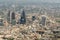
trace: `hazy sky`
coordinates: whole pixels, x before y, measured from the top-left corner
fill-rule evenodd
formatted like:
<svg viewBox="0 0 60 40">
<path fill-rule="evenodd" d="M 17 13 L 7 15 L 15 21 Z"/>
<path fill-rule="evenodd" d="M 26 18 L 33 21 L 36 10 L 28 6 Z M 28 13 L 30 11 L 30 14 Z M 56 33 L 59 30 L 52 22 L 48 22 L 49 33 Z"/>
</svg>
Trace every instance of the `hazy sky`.
<svg viewBox="0 0 60 40">
<path fill-rule="evenodd" d="M 59 3 L 60 3 L 60 0 L 40 0 L 43 2 L 51 2 L 54 3 L 52 2 Z"/>
<path fill-rule="evenodd" d="M 20 1 L 24 2 L 22 1 L 27 2 L 25 1 L 34 2 L 45 2 L 56 3 L 60 3 L 60 0 L 18 0 Z"/>
<path fill-rule="evenodd" d="M 15 1 L 27 2 L 45 2 L 56 3 L 60 3 L 60 0 L 0 0 L 3 1 L 13 1 L 17 2 Z"/>
</svg>

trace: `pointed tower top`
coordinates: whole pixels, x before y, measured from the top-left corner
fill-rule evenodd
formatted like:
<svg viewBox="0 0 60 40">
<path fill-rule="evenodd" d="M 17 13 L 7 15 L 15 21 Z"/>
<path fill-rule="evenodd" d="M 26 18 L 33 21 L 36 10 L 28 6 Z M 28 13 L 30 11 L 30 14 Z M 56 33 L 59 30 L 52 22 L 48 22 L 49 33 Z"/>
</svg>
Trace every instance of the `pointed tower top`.
<svg viewBox="0 0 60 40">
<path fill-rule="evenodd" d="M 25 12 L 23 8 L 21 16 L 23 17 L 24 16 L 25 18 Z"/>
</svg>

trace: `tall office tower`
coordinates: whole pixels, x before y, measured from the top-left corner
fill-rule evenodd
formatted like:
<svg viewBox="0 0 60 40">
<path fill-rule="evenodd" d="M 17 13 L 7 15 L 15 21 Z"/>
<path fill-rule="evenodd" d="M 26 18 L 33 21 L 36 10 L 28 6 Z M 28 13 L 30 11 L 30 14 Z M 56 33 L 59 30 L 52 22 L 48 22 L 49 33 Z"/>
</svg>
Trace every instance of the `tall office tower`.
<svg viewBox="0 0 60 40">
<path fill-rule="evenodd" d="M 10 11 L 8 11 L 7 18 L 8 23 L 10 23 L 10 13 L 11 15 Z"/>
<path fill-rule="evenodd" d="M 25 11 L 23 10 L 21 15 L 20 24 L 25 24 L 26 22 L 26 20 Z"/>
<path fill-rule="evenodd" d="M 0 26 L 1 26 L 5 25 L 3 24 L 3 20 L 4 19 L 0 18 Z"/>
<path fill-rule="evenodd" d="M 9 23 L 14 25 L 15 23 L 16 25 L 15 17 L 15 13 L 13 11 L 12 14 L 9 10 L 7 17 L 8 24 Z"/>
<path fill-rule="evenodd" d="M 46 24 L 46 16 L 44 15 L 42 15 L 40 25 L 41 23 L 44 27 Z"/>
<path fill-rule="evenodd" d="M 32 16 L 32 21 L 33 21 L 37 18 L 35 16 Z"/>
<path fill-rule="evenodd" d="M 13 19 L 15 19 L 15 14 L 16 13 L 12 12 L 11 17 Z"/>
<path fill-rule="evenodd" d="M 15 13 L 13 11 L 11 14 L 11 24 L 15 25 L 16 23 L 15 17 Z"/>
</svg>

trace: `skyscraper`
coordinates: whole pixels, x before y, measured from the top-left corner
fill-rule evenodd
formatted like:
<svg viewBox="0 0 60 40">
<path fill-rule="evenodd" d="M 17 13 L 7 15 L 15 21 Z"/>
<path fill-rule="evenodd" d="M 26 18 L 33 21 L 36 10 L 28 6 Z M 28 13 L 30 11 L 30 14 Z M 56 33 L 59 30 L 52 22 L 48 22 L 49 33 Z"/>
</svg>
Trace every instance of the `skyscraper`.
<svg viewBox="0 0 60 40">
<path fill-rule="evenodd" d="M 26 22 L 26 20 L 25 11 L 23 10 L 21 15 L 20 24 L 25 24 Z"/>
<path fill-rule="evenodd" d="M 33 21 L 37 18 L 35 16 L 32 16 L 32 21 Z"/>
<path fill-rule="evenodd" d="M 13 11 L 11 15 L 12 20 L 15 19 L 15 13 Z"/>
<path fill-rule="evenodd" d="M 11 24 L 15 25 L 16 23 L 15 17 L 15 13 L 13 11 L 11 14 Z"/>
<path fill-rule="evenodd" d="M 1 26 L 5 25 L 3 24 L 3 20 L 4 19 L 0 18 L 0 26 Z"/>
<path fill-rule="evenodd" d="M 8 24 L 9 23 L 10 23 L 14 25 L 16 23 L 15 18 L 15 13 L 13 11 L 12 14 L 9 10 L 7 17 Z"/>
<path fill-rule="evenodd" d="M 10 13 L 11 15 L 10 11 L 8 11 L 7 18 L 8 23 L 10 23 Z"/>
<path fill-rule="evenodd" d="M 40 25 L 41 23 L 44 27 L 46 24 L 46 16 L 44 15 L 42 15 Z"/>
</svg>

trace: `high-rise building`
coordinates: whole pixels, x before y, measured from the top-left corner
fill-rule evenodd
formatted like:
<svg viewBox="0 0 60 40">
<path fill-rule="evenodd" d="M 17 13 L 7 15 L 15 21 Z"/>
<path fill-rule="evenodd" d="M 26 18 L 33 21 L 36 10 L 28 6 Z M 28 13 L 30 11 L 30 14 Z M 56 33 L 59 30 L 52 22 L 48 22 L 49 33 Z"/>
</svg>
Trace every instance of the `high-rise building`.
<svg viewBox="0 0 60 40">
<path fill-rule="evenodd" d="M 7 18 L 8 23 L 10 23 L 10 13 L 11 15 L 10 11 L 8 11 Z"/>
<path fill-rule="evenodd" d="M 16 13 L 12 12 L 11 17 L 13 19 L 15 19 L 15 14 Z"/>
<path fill-rule="evenodd" d="M 15 13 L 13 11 L 12 14 L 9 10 L 7 17 L 8 24 L 9 23 L 14 25 L 15 23 L 16 25 L 15 17 Z"/>
<path fill-rule="evenodd" d="M 40 25 L 41 23 L 44 27 L 46 24 L 46 16 L 44 15 L 42 15 Z"/>
<path fill-rule="evenodd" d="M 4 19 L 0 18 L 0 26 L 1 26 L 5 25 L 3 24 L 3 20 Z"/>
<path fill-rule="evenodd" d="M 26 20 L 25 11 L 23 10 L 21 15 L 20 24 L 25 24 L 26 22 Z"/>
<path fill-rule="evenodd" d="M 15 17 L 15 13 L 13 11 L 11 14 L 11 24 L 15 25 L 16 23 Z"/>
<path fill-rule="evenodd" d="M 32 16 L 32 21 L 33 21 L 37 18 L 35 16 Z"/>
</svg>

